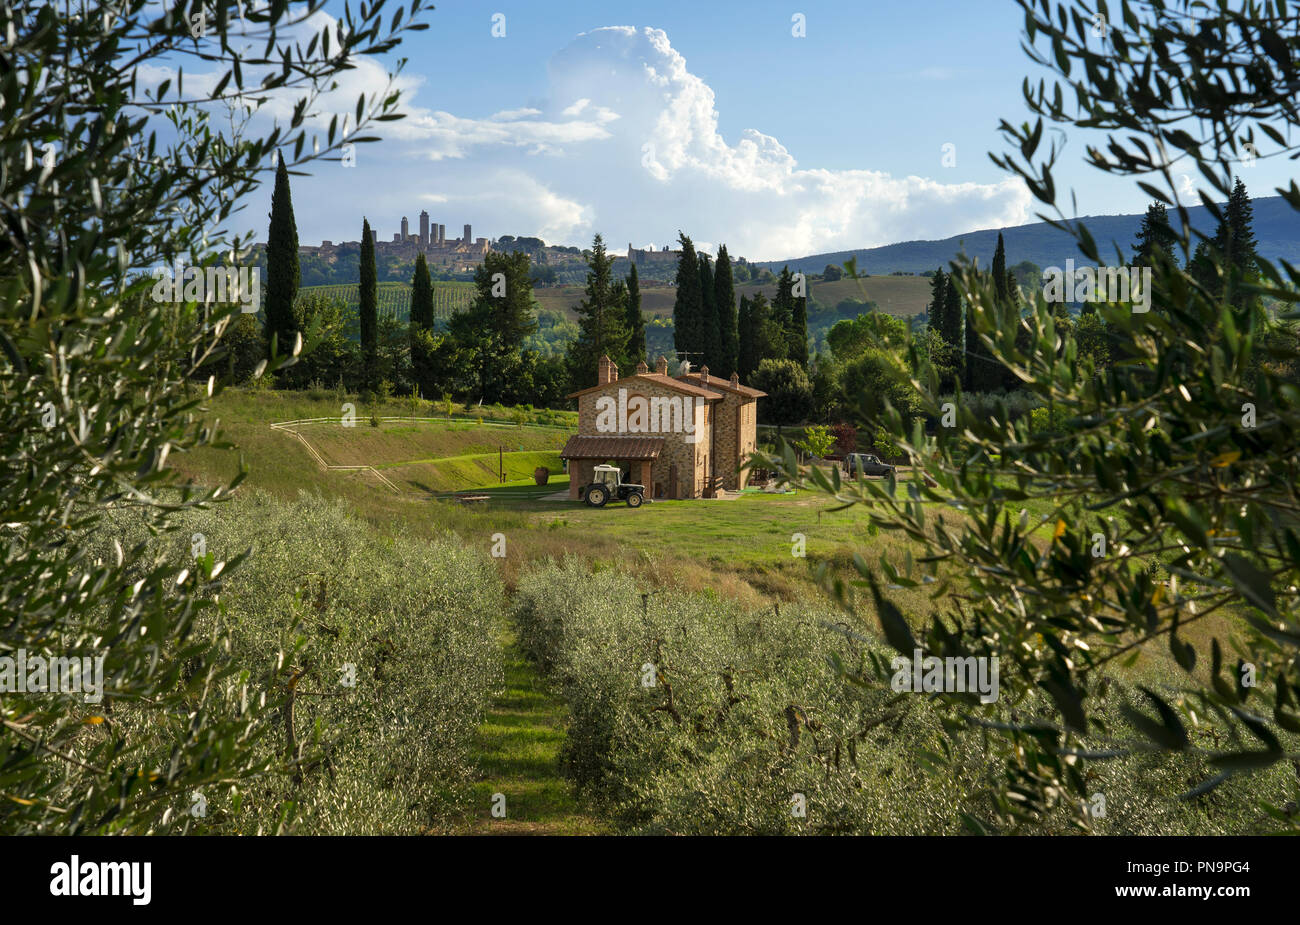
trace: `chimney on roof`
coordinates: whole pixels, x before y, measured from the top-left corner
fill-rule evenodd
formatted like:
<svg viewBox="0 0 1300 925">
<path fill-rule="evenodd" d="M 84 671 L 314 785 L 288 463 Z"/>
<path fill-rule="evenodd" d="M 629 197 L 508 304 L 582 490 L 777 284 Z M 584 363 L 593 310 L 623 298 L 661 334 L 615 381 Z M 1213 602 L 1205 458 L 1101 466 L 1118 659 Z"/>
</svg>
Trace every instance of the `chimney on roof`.
<svg viewBox="0 0 1300 925">
<path fill-rule="evenodd" d="M 734 388 L 739 388 L 739 379 L 737 371 L 733 371 L 730 380 L 730 385 Z"/>
<path fill-rule="evenodd" d="M 615 366 L 607 355 L 602 355 L 598 361 L 598 369 L 597 386 L 608 384 L 617 378 L 617 370 Z"/>
<path fill-rule="evenodd" d="M 708 369 L 707 365 L 702 365 L 700 369 L 699 374 L 701 380 L 707 383 L 708 379 Z"/>
<path fill-rule="evenodd" d="M 657 360 L 656 367 L 656 373 L 660 375 L 667 375 L 668 366 L 666 357 L 660 355 Z"/>
<path fill-rule="evenodd" d="M 648 373 L 648 367 L 644 360 L 638 362 L 636 369 L 636 375 L 643 375 Z"/>
</svg>

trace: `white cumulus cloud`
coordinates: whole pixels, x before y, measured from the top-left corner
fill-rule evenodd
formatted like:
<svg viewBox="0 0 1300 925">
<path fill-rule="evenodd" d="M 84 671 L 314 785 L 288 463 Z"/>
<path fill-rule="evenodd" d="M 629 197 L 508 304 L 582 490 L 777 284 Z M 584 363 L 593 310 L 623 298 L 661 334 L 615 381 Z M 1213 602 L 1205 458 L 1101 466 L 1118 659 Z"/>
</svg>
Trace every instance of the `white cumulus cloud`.
<svg viewBox="0 0 1300 925">
<path fill-rule="evenodd" d="M 537 235 L 552 243 L 587 245 L 598 230 L 617 252 L 629 242 L 673 241 L 680 229 L 699 242 L 726 242 L 731 253 L 760 261 L 950 235 L 966 230 L 1018 224 L 1029 220 L 1030 195 L 1020 182 L 1009 179 L 995 184 L 951 183 L 940 177 L 898 176 L 870 168 L 830 169 L 800 163 L 779 137 L 749 127 L 729 142 L 719 130 L 718 100 L 713 89 L 693 72 L 662 29 L 609 26 L 582 33 L 550 59 L 545 94 L 518 107 L 482 115 L 428 107 L 432 89 L 409 70 L 398 78 L 407 118 L 377 127 L 385 142 L 360 148 L 357 166 L 342 185 L 331 164 L 311 169 L 326 178 L 330 195 L 300 206 L 299 229 L 321 228 L 320 237 L 355 237 L 337 226 L 366 211 L 385 240 L 404 214 L 414 218 L 423 204 L 437 207 L 433 219 L 454 228 L 469 220 L 479 235 Z M 382 90 L 389 77 L 378 63 L 364 58 L 358 69 L 345 75 L 337 94 L 340 112 L 354 107 L 357 92 Z"/>
<path fill-rule="evenodd" d="M 750 127 L 731 144 L 721 135 L 715 91 L 693 72 L 663 30 L 614 25 L 583 33 L 551 59 L 545 104 L 477 119 L 419 109 L 419 98 L 400 131 L 403 141 L 417 141 L 424 157 L 451 166 L 456 186 L 473 175 L 514 177 L 507 187 L 520 199 L 501 201 L 484 216 L 494 233 L 537 234 L 548 240 L 583 244 L 598 230 L 619 250 L 625 242 L 674 237 L 680 228 L 700 240 L 726 242 L 733 254 L 768 259 L 948 235 L 960 230 L 1025 222 L 1030 200 L 1022 185 L 1010 179 L 997 184 L 951 183 L 919 176 L 898 177 L 872 169 L 833 170 L 801 165 L 779 139 Z"/>
</svg>

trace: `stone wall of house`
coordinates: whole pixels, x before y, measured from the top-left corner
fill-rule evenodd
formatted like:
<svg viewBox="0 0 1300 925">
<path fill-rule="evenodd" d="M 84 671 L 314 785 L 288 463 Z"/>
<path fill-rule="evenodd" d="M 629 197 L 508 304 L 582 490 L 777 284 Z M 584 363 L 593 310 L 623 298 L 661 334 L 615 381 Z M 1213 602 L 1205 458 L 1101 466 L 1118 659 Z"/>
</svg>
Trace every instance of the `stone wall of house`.
<svg viewBox="0 0 1300 925">
<path fill-rule="evenodd" d="M 739 472 L 739 468 L 756 448 L 756 400 L 733 392 L 723 392 L 724 400 L 715 404 L 716 417 L 714 423 L 717 457 L 714 473 L 722 478 L 722 484 L 725 489 L 733 491 L 743 489 L 748 483 L 749 471 Z"/>
<path fill-rule="evenodd" d="M 756 399 L 726 389 L 708 385 L 702 378 L 699 384 L 722 394 L 723 400 L 714 404 L 715 417 L 712 423 L 717 456 L 713 466 L 713 473 L 722 479 L 722 488 L 733 491 L 743 489 L 748 483 L 749 471 L 739 472 L 739 468 L 749 457 L 756 447 Z"/>
<path fill-rule="evenodd" d="M 740 430 L 741 396 L 730 392 L 724 392 L 724 400 L 718 404 L 718 417 L 715 426 L 718 457 L 714 472 L 722 478 L 722 486 L 729 491 L 738 489 L 737 464 L 737 449 Z"/>
<path fill-rule="evenodd" d="M 647 485 L 647 495 L 652 498 L 695 498 L 702 497 L 705 485 L 707 458 L 711 451 L 711 436 L 709 432 L 721 401 L 705 402 L 705 406 L 712 405 L 706 418 L 705 408 L 693 406 L 695 434 L 700 437 L 697 443 L 688 443 L 686 433 L 648 433 L 643 435 L 664 437 L 664 448 L 653 464 L 651 473 L 652 483 Z M 628 398 L 638 395 L 651 399 L 656 397 L 693 400 L 693 396 L 655 382 L 632 378 L 609 383 L 605 387 L 578 397 L 579 409 L 578 433 L 582 435 L 602 435 L 596 426 L 598 399 L 607 395 L 617 403 L 619 388 L 627 389 Z M 672 479 L 675 464 L 678 487 L 675 496 Z M 640 466 L 633 464 L 633 475 L 639 477 Z"/>
<path fill-rule="evenodd" d="M 752 453 L 756 451 L 757 444 L 756 437 L 757 399 L 749 398 L 744 401 L 741 411 L 741 418 L 740 439 L 738 447 L 738 459 L 742 462 L 747 461 Z M 739 487 L 743 489 L 747 485 L 750 475 L 750 470 L 742 471 Z"/>
</svg>

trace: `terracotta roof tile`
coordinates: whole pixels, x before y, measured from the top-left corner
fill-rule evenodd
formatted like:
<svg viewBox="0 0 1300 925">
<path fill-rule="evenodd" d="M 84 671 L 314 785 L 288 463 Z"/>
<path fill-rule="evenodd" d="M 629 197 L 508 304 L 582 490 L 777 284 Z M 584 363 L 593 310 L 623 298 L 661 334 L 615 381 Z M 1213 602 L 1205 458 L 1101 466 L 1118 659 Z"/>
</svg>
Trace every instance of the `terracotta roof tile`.
<svg viewBox="0 0 1300 925">
<path fill-rule="evenodd" d="M 717 388 L 725 391 L 738 393 L 746 397 L 756 398 L 764 397 L 768 394 L 761 391 L 745 385 L 732 386 L 730 380 L 710 375 L 709 374 L 707 383 L 710 388 Z M 700 383 L 700 376 L 696 373 L 691 373 L 685 376 L 678 376 L 676 381 L 688 381 L 692 383 Z"/>
<path fill-rule="evenodd" d="M 575 435 L 570 437 L 560 455 L 563 459 L 599 459 L 644 460 L 657 458 L 666 443 L 664 437 L 650 437 L 638 435 Z"/>
<path fill-rule="evenodd" d="M 635 387 L 637 380 L 648 381 L 692 395 L 714 400 L 722 399 L 722 395 L 699 384 L 656 373 L 647 373 L 624 377 L 606 384 L 591 387 L 571 393 L 566 397 L 572 398 L 613 387 L 621 386 L 627 388 Z M 729 384 L 724 380 L 715 380 L 719 383 L 726 383 L 729 389 Z"/>
</svg>

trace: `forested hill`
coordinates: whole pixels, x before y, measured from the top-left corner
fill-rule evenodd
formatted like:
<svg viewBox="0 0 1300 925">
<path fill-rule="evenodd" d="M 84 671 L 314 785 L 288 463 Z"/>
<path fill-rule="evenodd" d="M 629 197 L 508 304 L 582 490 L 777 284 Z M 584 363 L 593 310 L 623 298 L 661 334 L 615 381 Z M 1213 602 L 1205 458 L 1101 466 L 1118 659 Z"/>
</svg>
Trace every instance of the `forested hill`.
<svg viewBox="0 0 1300 925">
<path fill-rule="evenodd" d="M 1009 263 L 1028 260 L 1040 266 L 1063 266 L 1068 257 L 1083 262 L 1069 235 L 1043 222 L 1007 228 L 979 230 L 936 241 L 912 241 L 859 250 L 828 253 L 757 264 L 778 271 L 783 265 L 807 274 L 820 273 L 828 263 L 838 266 L 856 255 L 859 273 L 882 274 L 897 272 L 919 273 L 946 266 L 961 252 L 978 259 L 981 266 L 990 266 L 999 231 L 1003 234 Z M 1270 261 L 1285 260 L 1300 264 L 1300 216 L 1279 196 L 1253 199 L 1255 233 L 1259 254 Z M 1081 219 L 1098 244 L 1100 253 L 1112 262 L 1116 243 L 1127 256 L 1143 216 L 1138 214 L 1090 216 Z M 1193 227 L 1208 234 L 1213 232 L 1216 222 L 1202 205 L 1189 210 Z"/>
</svg>

